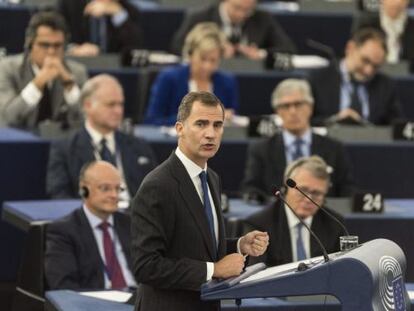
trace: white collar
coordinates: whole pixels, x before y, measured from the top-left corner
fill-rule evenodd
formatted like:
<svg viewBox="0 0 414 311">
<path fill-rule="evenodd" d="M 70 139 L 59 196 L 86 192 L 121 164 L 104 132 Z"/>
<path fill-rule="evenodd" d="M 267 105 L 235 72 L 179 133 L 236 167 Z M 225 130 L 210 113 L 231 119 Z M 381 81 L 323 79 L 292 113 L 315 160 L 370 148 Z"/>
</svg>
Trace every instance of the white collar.
<svg viewBox="0 0 414 311">
<path fill-rule="evenodd" d="M 284 203 L 283 207 L 285 208 L 285 211 L 289 228 L 291 230 L 295 228 L 300 221 L 299 220 L 293 213 L 290 209 L 291 208 L 287 207 Z M 308 225 L 310 228 L 313 218 L 313 216 L 310 216 L 303 220 L 307 226 Z"/>
<path fill-rule="evenodd" d="M 100 146 L 101 141 L 104 137 L 106 139 L 108 146 L 108 148 L 112 151 L 116 150 L 115 149 L 115 140 L 114 133 L 113 131 L 106 135 L 103 135 L 92 127 L 88 121 L 85 121 L 85 127 L 90 136 L 91 136 L 94 146 Z"/>
<path fill-rule="evenodd" d="M 90 211 L 88 207 L 87 208 L 85 204 L 83 204 L 82 208 L 89 222 L 89 223 L 93 229 L 96 229 L 103 221 L 102 219 L 98 217 Z M 110 224 L 111 227 L 113 227 L 114 223 L 113 215 L 111 214 L 106 220 L 106 222 Z"/>
<path fill-rule="evenodd" d="M 191 160 L 181 151 L 179 147 L 177 147 L 175 151 L 175 153 L 176 155 L 183 164 L 184 166 L 191 178 L 198 177 L 199 175 L 203 170 L 195 163 Z M 203 171 L 207 171 L 207 163 L 206 165 Z"/>
</svg>

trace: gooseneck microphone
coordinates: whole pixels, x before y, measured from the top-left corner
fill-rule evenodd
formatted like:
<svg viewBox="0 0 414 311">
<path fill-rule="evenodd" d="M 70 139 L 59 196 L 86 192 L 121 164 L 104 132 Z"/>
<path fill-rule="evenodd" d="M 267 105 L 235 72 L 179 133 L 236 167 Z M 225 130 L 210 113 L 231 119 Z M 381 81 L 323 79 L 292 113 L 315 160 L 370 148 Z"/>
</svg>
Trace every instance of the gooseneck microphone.
<svg viewBox="0 0 414 311">
<path fill-rule="evenodd" d="M 325 263 L 329 261 L 329 257 L 327 252 L 324 246 L 320 240 L 317 236 L 311 229 L 296 213 L 293 209 L 287 202 L 284 198 L 280 191 L 275 191 L 275 196 L 281 200 L 292 212 L 295 216 L 300 222 L 309 232 L 312 236 L 317 242 L 322 250 Z M 300 263 L 297 270 L 301 271 L 306 270 L 307 267 L 305 263 Z"/>
<path fill-rule="evenodd" d="M 315 202 L 313 199 L 298 187 L 296 182 L 292 179 L 290 178 L 286 180 L 286 184 L 288 187 L 296 189 L 298 191 L 309 200 L 317 207 L 321 210 L 337 223 L 338 223 L 340 227 L 344 230 L 345 234 L 348 236 L 350 235 L 348 231 L 342 222 L 334 215 L 328 210 Z"/>
</svg>

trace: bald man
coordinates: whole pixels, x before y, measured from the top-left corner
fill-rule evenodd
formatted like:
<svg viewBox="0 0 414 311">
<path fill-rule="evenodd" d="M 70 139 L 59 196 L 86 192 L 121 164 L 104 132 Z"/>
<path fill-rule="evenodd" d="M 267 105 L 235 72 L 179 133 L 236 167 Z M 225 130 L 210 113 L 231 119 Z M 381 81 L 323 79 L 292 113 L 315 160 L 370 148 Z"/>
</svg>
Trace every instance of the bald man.
<svg viewBox="0 0 414 311">
<path fill-rule="evenodd" d="M 121 191 L 121 177 L 117 169 L 111 164 L 105 161 L 93 161 L 84 165 L 80 173 L 79 184 L 80 193 L 84 205 L 67 216 L 50 224 L 47 229 L 46 240 L 45 269 L 46 280 L 50 289 L 108 289 L 112 288 L 119 289 L 136 286 L 135 282 L 130 270 L 130 220 L 128 216 L 118 212 L 118 198 Z"/>
</svg>

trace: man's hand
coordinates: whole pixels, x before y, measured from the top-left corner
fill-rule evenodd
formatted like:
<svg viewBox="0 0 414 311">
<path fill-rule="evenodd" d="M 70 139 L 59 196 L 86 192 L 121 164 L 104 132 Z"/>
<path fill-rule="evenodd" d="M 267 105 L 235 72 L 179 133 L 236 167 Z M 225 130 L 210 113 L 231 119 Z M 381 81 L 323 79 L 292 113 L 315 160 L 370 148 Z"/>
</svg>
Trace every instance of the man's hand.
<svg viewBox="0 0 414 311">
<path fill-rule="evenodd" d="M 106 15 L 110 15 L 111 16 L 116 14 L 119 12 L 123 9 L 119 2 L 115 0 L 93 0 L 86 5 L 84 10 L 84 14 L 98 18 Z"/>
<path fill-rule="evenodd" d="M 252 256 L 259 256 L 263 254 L 267 249 L 268 244 L 269 246 L 269 237 L 267 233 L 268 232 L 263 232 L 255 230 L 250 232 L 242 237 L 241 236 L 240 245 L 240 251 L 244 254 L 246 254 Z"/>
<path fill-rule="evenodd" d="M 244 267 L 244 265 L 245 257 L 237 253 L 233 253 L 233 254 L 228 255 L 223 258 L 219 261 L 215 263 L 214 264 L 214 270 L 213 277 L 218 278 L 227 278 L 240 275 Z"/>
<path fill-rule="evenodd" d="M 86 42 L 82 44 L 71 44 L 71 46 L 67 53 L 72 56 L 85 57 L 97 56 L 100 52 L 100 50 L 98 46 L 92 43 Z"/>
<path fill-rule="evenodd" d="M 259 60 L 264 58 L 264 56 L 261 50 L 255 45 L 254 44 L 250 45 L 239 44 L 237 47 L 237 51 L 242 55 L 249 59 L 254 60 Z"/>
<path fill-rule="evenodd" d="M 34 83 L 38 89 L 43 90 L 46 84 L 55 79 L 60 75 L 60 68 L 59 63 L 60 65 L 61 61 L 59 57 L 51 56 L 47 56 L 44 60 L 43 64 L 39 72 L 38 72 L 33 80 Z"/>
<path fill-rule="evenodd" d="M 350 118 L 358 122 L 360 122 L 362 118 L 360 114 L 356 111 L 355 110 L 350 108 L 348 108 L 341 110 L 336 116 L 336 120 L 340 121 L 341 120 L 348 118 Z"/>
</svg>

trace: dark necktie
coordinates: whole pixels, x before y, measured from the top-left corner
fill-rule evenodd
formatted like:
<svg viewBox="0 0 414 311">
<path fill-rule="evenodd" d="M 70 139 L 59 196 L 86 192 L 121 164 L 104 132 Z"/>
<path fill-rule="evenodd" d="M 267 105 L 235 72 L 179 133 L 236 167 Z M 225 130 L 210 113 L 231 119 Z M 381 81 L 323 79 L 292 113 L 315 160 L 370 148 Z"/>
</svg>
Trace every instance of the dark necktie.
<svg viewBox="0 0 414 311">
<path fill-rule="evenodd" d="M 48 87 L 47 84 L 44 88 L 42 96 L 40 101 L 38 105 L 39 106 L 38 110 L 38 114 L 37 121 L 38 123 L 44 120 L 53 118 L 52 117 L 52 109 L 50 97 L 50 92 Z"/>
<path fill-rule="evenodd" d="M 360 114 L 361 116 L 362 114 L 362 106 L 360 98 L 358 94 L 358 89 L 361 84 L 356 81 L 351 80 L 352 88 L 352 90 L 350 102 L 350 108 L 354 110 Z"/>
<path fill-rule="evenodd" d="M 212 237 L 214 249 L 217 250 L 215 233 L 214 226 L 214 220 L 213 216 L 212 207 L 209 197 L 208 192 L 207 175 L 205 171 L 202 171 L 199 175 L 201 182 L 203 194 L 204 210 L 207 217 L 208 222 L 210 230 Z"/>
<path fill-rule="evenodd" d="M 241 40 L 241 30 L 240 26 L 236 25 L 231 25 L 231 33 L 229 39 L 229 41 L 233 44 L 239 44 Z"/>
<path fill-rule="evenodd" d="M 302 237 L 302 231 L 303 225 L 302 223 L 298 223 L 296 226 L 297 236 L 296 243 L 297 255 L 297 259 L 298 261 L 306 259 L 306 254 Z"/>
<path fill-rule="evenodd" d="M 101 148 L 100 152 L 101 160 L 106 161 L 116 166 L 116 163 L 114 155 L 112 154 L 107 145 L 107 140 L 104 138 L 102 138 L 101 143 Z"/>
<path fill-rule="evenodd" d="M 96 44 L 100 48 L 101 52 L 106 52 L 107 44 L 107 32 L 106 17 L 104 16 L 102 17 L 97 18 L 93 17 L 90 17 L 90 39 L 92 43 Z"/>
<path fill-rule="evenodd" d="M 303 140 L 298 138 L 298 139 L 295 140 L 293 144 L 294 148 L 292 154 L 292 160 L 294 161 L 298 159 L 299 158 L 303 157 L 304 155 L 302 151 L 302 146 L 304 143 L 304 141 Z"/>
<path fill-rule="evenodd" d="M 127 287 L 126 282 L 122 273 L 122 270 L 117 258 L 115 250 L 115 246 L 113 242 L 109 233 L 108 228 L 110 226 L 108 222 L 104 221 L 98 227 L 102 230 L 103 236 L 103 242 L 105 258 L 105 269 L 108 277 L 111 282 L 111 288 L 121 289 Z"/>
</svg>

